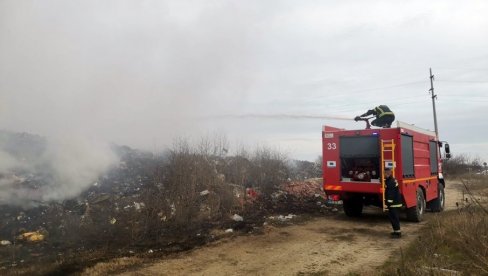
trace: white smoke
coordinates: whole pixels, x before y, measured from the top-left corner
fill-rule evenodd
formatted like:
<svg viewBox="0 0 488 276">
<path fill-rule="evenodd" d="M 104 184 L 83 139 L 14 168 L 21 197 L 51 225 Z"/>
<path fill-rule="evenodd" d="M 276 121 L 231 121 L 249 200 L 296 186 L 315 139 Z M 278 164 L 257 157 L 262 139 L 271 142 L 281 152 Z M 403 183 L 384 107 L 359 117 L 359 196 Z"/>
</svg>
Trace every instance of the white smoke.
<svg viewBox="0 0 488 276">
<path fill-rule="evenodd" d="M 57 201 L 75 197 L 85 190 L 117 161 L 117 157 L 108 144 L 101 143 L 93 140 L 81 138 L 64 138 L 60 139 L 53 139 L 46 141 L 38 155 L 26 155 L 12 153 L 12 145 L 9 152 L 5 150 L 5 141 L 1 141 L 0 148 L 0 204 L 21 205 L 25 207 L 34 206 L 40 202 Z"/>
</svg>

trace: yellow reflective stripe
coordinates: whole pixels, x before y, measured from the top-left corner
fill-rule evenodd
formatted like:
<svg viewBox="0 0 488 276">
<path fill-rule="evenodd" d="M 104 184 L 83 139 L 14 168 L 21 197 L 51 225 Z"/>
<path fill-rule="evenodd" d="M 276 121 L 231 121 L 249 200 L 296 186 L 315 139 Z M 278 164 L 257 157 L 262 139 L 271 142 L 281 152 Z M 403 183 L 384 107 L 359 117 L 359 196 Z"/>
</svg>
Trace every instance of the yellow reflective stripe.
<svg viewBox="0 0 488 276">
<path fill-rule="evenodd" d="M 419 181 L 432 180 L 437 179 L 437 176 L 433 176 L 435 177 L 421 178 L 409 180 L 404 180 L 403 183 L 413 183 Z"/>
<path fill-rule="evenodd" d="M 375 108 L 376 110 L 380 112 L 381 113 L 377 116 L 380 118 L 384 116 L 385 115 L 394 115 L 393 112 L 386 112 L 378 106 L 378 107 Z"/>
<path fill-rule="evenodd" d="M 386 115 L 394 115 L 393 112 L 385 112 L 379 115 L 380 118 Z"/>
<path fill-rule="evenodd" d="M 396 205 L 391 205 L 388 207 L 395 207 L 393 208 L 398 207 L 402 207 L 402 204 L 394 204 Z"/>
</svg>

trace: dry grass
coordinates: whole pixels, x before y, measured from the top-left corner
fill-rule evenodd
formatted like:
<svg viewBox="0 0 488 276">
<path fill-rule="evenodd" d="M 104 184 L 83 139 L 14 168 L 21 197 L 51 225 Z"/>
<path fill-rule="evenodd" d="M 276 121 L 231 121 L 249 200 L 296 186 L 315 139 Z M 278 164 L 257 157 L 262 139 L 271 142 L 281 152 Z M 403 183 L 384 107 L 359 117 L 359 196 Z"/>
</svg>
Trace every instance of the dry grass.
<svg viewBox="0 0 488 276">
<path fill-rule="evenodd" d="M 94 276 L 114 274 L 114 273 L 121 272 L 125 270 L 144 263 L 144 259 L 137 257 L 122 257 L 124 258 L 119 258 L 111 260 L 112 261 L 96 264 L 95 266 L 85 269 L 80 275 L 90 275 Z"/>
<path fill-rule="evenodd" d="M 488 213 L 486 207 L 488 202 L 485 197 L 479 194 L 484 192 L 488 186 L 488 178 L 472 178 L 463 180 L 466 189 L 465 194 L 468 200 L 460 209 L 437 214 L 435 214 L 429 223 L 421 232 L 419 238 L 403 251 L 398 252 L 396 260 L 386 264 L 383 271 L 383 275 L 488 275 Z"/>
</svg>

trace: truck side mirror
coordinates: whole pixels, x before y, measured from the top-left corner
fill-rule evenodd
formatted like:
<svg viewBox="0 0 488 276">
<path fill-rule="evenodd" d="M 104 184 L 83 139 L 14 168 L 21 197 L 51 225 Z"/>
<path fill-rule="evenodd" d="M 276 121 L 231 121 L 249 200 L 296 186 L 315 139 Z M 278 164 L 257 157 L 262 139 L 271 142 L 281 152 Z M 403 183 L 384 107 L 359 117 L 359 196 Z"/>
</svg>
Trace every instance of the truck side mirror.
<svg viewBox="0 0 488 276">
<path fill-rule="evenodd" d="M 446 143 L 445 146 L 445 155 L 447 159 L 451 158 L 450 149 L 450 147 L 448 143 Z"/>
</svg>

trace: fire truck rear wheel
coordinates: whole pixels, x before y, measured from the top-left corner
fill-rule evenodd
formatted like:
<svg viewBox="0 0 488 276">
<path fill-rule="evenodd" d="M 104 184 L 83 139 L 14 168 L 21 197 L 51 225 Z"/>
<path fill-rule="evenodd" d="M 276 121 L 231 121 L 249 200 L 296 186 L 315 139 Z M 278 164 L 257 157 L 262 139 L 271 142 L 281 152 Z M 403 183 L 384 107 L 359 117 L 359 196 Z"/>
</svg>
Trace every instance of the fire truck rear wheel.
<svg viewBox="0 0 488 276">
<path fill-rule="evenodd" d="M 418 189 L 417 187 L 417 192 L 416 199 L 417 197 L 417 202 L 416 206 L 407 209 L 407 216 L 408 220 L 416 222 L 418 222 L 422 221 L 423 216 L 425 212 L 426 207 L 426 203 L 424 194 L 423 190 L 419 187 Z"/>
<path fill-rule="evenodd" d="M 347 216 L 352 217 L 358 217 L 362 215 L 363 207 L 363 201 L 362 197 L 355 196 L 347 198 L 343 202 L 343 206 L 344 212 Z"/>
</svg>

